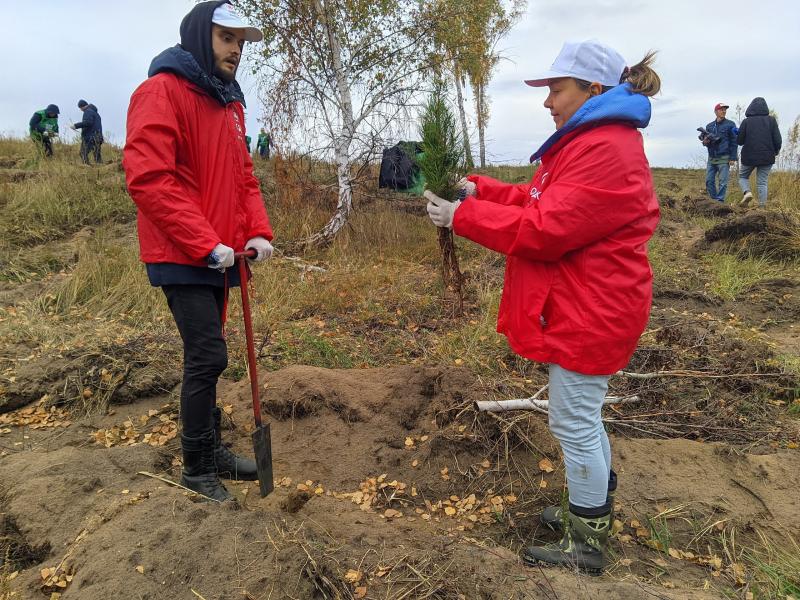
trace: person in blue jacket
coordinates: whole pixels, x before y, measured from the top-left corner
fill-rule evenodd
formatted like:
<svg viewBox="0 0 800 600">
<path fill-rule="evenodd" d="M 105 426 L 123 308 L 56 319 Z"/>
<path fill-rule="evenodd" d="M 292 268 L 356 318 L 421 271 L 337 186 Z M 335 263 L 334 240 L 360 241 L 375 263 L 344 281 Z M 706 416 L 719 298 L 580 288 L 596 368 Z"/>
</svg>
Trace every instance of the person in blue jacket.
<svg viewBox="0 0 800 600">
<path fill-rule="evenodd" d="M 81 129 L 81 146 L 80 150 L 81 158 L 84 164 L 89 164 L 89 154 L 92 153 L 97 164 L 101 164 L 101 147 L 103 142 L 102 123 L 100 116 L 95 105 L 89 103 L 82 99 L 78 101 L 78 107 L 83 113 L 82 121 L 71 126 L 73 130 Z"/>
<path fill-rule="evenodd" d="M 729 106 L 723 103 L 719 103 L 713 108 L 717 118 L 706 126 L 706 131 L 711 135 L 703 136 L 702 142 L 708 151 L 708 158 L 706 176 L 706 188 L 710 198 L 723 203 L 726 195 L 730 168 L 736 165 L 738 158 L 737 129 L 734 122 L 725 117 Z"/>
</svg>

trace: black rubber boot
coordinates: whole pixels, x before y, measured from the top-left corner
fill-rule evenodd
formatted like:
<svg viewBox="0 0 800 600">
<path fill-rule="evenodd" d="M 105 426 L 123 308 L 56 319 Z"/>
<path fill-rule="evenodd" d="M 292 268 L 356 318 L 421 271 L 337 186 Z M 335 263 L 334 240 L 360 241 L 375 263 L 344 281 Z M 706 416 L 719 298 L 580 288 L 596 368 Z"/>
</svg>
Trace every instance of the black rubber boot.
<svg viewBox="0 0 800 600">
<path fill-rule="evenodd" d="M 522 558 L 527 565 L 545 565 L 564 566 L 581 570 L 594 575 L 600 574 L 606 565 L 605 550 L 611 525 L 611 511 L 607 506 L 596 509 L 582 509 L 571 506 L 568 512 L 567 528 L 560 542 L 538 546 L 529 546 L 523 551 Z M 603 514 L 589 514 L 598 512 Z"/>
<path fill-rule="evenodd" d="M 564 512 L 561 506 L 552 505 L 545 508 L 540 516 L 540 522 L 552 530 L 559 533 L 563 531 L 564 519 Z M 614 498 L 617 487 L 617 475 L 612 468 L 609 475 L 607 498 L 607 503 L 611 506 L 612 513 L 611 519 L 613 523 L 613 514 Z"/>
<path fill-rule="evenodd" d="M 213 408 L 214 428 L 214 456 L 216 464 L 216 471 L 220 477 L 237 480 L 257 480 L 257 466 L 254 460 L 239 456 L 234 453 L 226 446 L 221 442 L 221 410 L 217 407 Z"/>
<path fill-rule="evenodd" d="M 206 497 L 220 502 L 234 499 L 219 479 L 214 460 L 214 432 L 209 430 L 197 437 L 189 437 L 181 434 L 182 449 L 184 465 L 181 480 L 182 485 Z"/>
</svg>

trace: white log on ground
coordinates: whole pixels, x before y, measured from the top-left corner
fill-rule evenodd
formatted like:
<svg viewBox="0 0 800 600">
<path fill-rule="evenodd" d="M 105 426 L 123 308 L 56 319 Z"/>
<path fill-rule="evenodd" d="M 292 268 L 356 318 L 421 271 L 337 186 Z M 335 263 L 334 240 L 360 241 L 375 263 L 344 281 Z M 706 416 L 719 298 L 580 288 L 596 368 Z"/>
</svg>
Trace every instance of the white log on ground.
<svg viewBox="0 0 800 600">
<path fill-rule="evenodd" d="M 521 399 L 477 401 L 476 406 L 479 412 L 503 412 L 515 410 L 534 410 L 538 412 L 547 412 L 549 405 L 549 401 L 537 399 L 534 396 L 529 398 Z M 634 395 L 621 397 L 615 396 L 607 396 L 604 400 L 603 404 L 618 404 L 636 402 L 640 401 L 639 397 Z"/>
</svg>

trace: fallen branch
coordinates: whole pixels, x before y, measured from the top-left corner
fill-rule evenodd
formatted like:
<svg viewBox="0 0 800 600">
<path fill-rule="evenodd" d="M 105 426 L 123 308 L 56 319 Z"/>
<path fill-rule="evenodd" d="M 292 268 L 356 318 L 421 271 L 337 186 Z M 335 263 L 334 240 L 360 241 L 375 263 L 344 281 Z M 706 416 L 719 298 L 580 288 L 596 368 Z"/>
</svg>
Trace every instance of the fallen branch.
<svg viewBox="0 0 800 600">
<path fill-rule="evenodd" d="M 524 399 L 477 401 L 476 406 L 479 412 L 502 412 L 514 410 L 533 410 L 539 412 L 547 413 L 549 406 L 549 400 L 540 400 L 533 397 Z M 641 400 L 638 396 L 627 396 L 623 397 L 613 396 L 608 396 L 604 399 L 603 404 L 620 404 L 624 403 L 637 402 Z"/>
<path fill-rule="evenodd" d="M 283 255 L 281 256 L 277 256 L 278 259 L 292 262 L 297 268 L 302 270 L 305 272 L 319 272 L 324 273 L 328 271 L 324 268 L 316 265 L 311 264 L 304 260 L 298 257 L 294 256 Z"/>
<path fill-rule="evenodd" d="M 137 474 L 145 476 L 156 479 L 165 483 L 172 486 L 177 487 L 192 493 L 193 494 L 212 501 L 220 503 L 221 501 L 215 499 L 204 495 L 197 492 L 189 488 L 171 480 L 167 478 L 145 471 L 138 471 Z"/>
<path fill-rule="evenodd" d="M 778 377 L 782 375 L 781 373 L 747 373 L 715 374 L 702 371 L 682 370 L 676 370 L 672 371 L 660 371 L 648 373 L 639 373 L 622 371 L 618 371 L 616 375 L 637 379 L 650 379 L 662 377 L 710 378 L 708 379 L 739 377 L 737 378 L 756 377 Z"/>
</svg>

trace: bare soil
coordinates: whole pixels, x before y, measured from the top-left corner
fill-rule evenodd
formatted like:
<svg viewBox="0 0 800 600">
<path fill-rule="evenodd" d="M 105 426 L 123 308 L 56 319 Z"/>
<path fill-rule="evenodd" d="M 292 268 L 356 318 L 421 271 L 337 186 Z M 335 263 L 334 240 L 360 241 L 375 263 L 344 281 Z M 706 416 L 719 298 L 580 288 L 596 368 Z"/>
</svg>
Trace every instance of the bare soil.
<svg viewBox="0 0 800 600">
<path fill-rule="evenodd" d="M 498 598 L 521 597 L 564 598 L 718 598 L 712 587 L 725 572 L 684 559 L 660 558 L 638 538 L 629 524 L 668 506 L 682 507 L 673 520 L 673 546 L 689 551 L 695 533 L 688 524 L 773 527 L 779 535 L 800 533 L 796 490 L 800 482 L 794 452 L 780 451 L 767 455 L 738 454 L 726 446 L 681 440 L 613 439 L 614 457 L 621 477 L 616 516 L 625 526 L 612 544 L 615 565 L 601 578 L 589 578 L 558 570 L 522 567 L 515 555 L 528 538 L 553 539 L 539 527 L 535 512 L 549 501 L 558 501 L 564 478 L 560 468 L 549 474 L 537 466 L 543 457 L 558 463 L 557 448 L 542 419 L 534 419 L 535 442 L 548 456 L 517 450 L 508 459 L 479 441 L 501 433 L 486 422 L 465 426 L 463 417 L 452 419 L 453 411 L 482 396 L 477 383 L 466 371 L 408 367 L 354 372 L 292 366 L 264 377 L 265 407 L 271 417 L 277 491 L 262 500 L 252 482 L 229 485 L 240 501 L 223 505 L 199 502 L 181 489 L 137 473 L 144 470 L 177 480 L 179 450 L 175 440 L 159 448 L 145 444 L 105 447 L 94 442 L 93 433 L 159 409 L 169 398 L 154 398 L 117 409 L 112 415 L 82 418 L 56 433 L 20 428 L 3 437 L 4 456 L 0 464 L 4 518 L 17 532 L 11 548 L 27 557 L 16 580 L 20 598 L 42 598 L 41 568 L 58 566 L 72 577 L 64 598 L 197 598 L 195 592 L 205 599 L 355 597 L 363 586 L 369 598 L 432 597 Z M 250 453 L 249 384 L 241 382 L 222 386 L 219 403 L 233 407 L 225 437 L 242 453 Z M 497 511 L 481 514 L 478 509 L 493 497 L 503 497 Z M 457 504 L 474 493 L 476 503 L 470 511 Z M 357 503 L 352 494 L 365 490 L 373 501 Z M 452 517 L 435 506 L 448 501 L 456 510 Z M 361 572 L 358 582 L 347 583 L 347 571 Z"/>
</svg>

